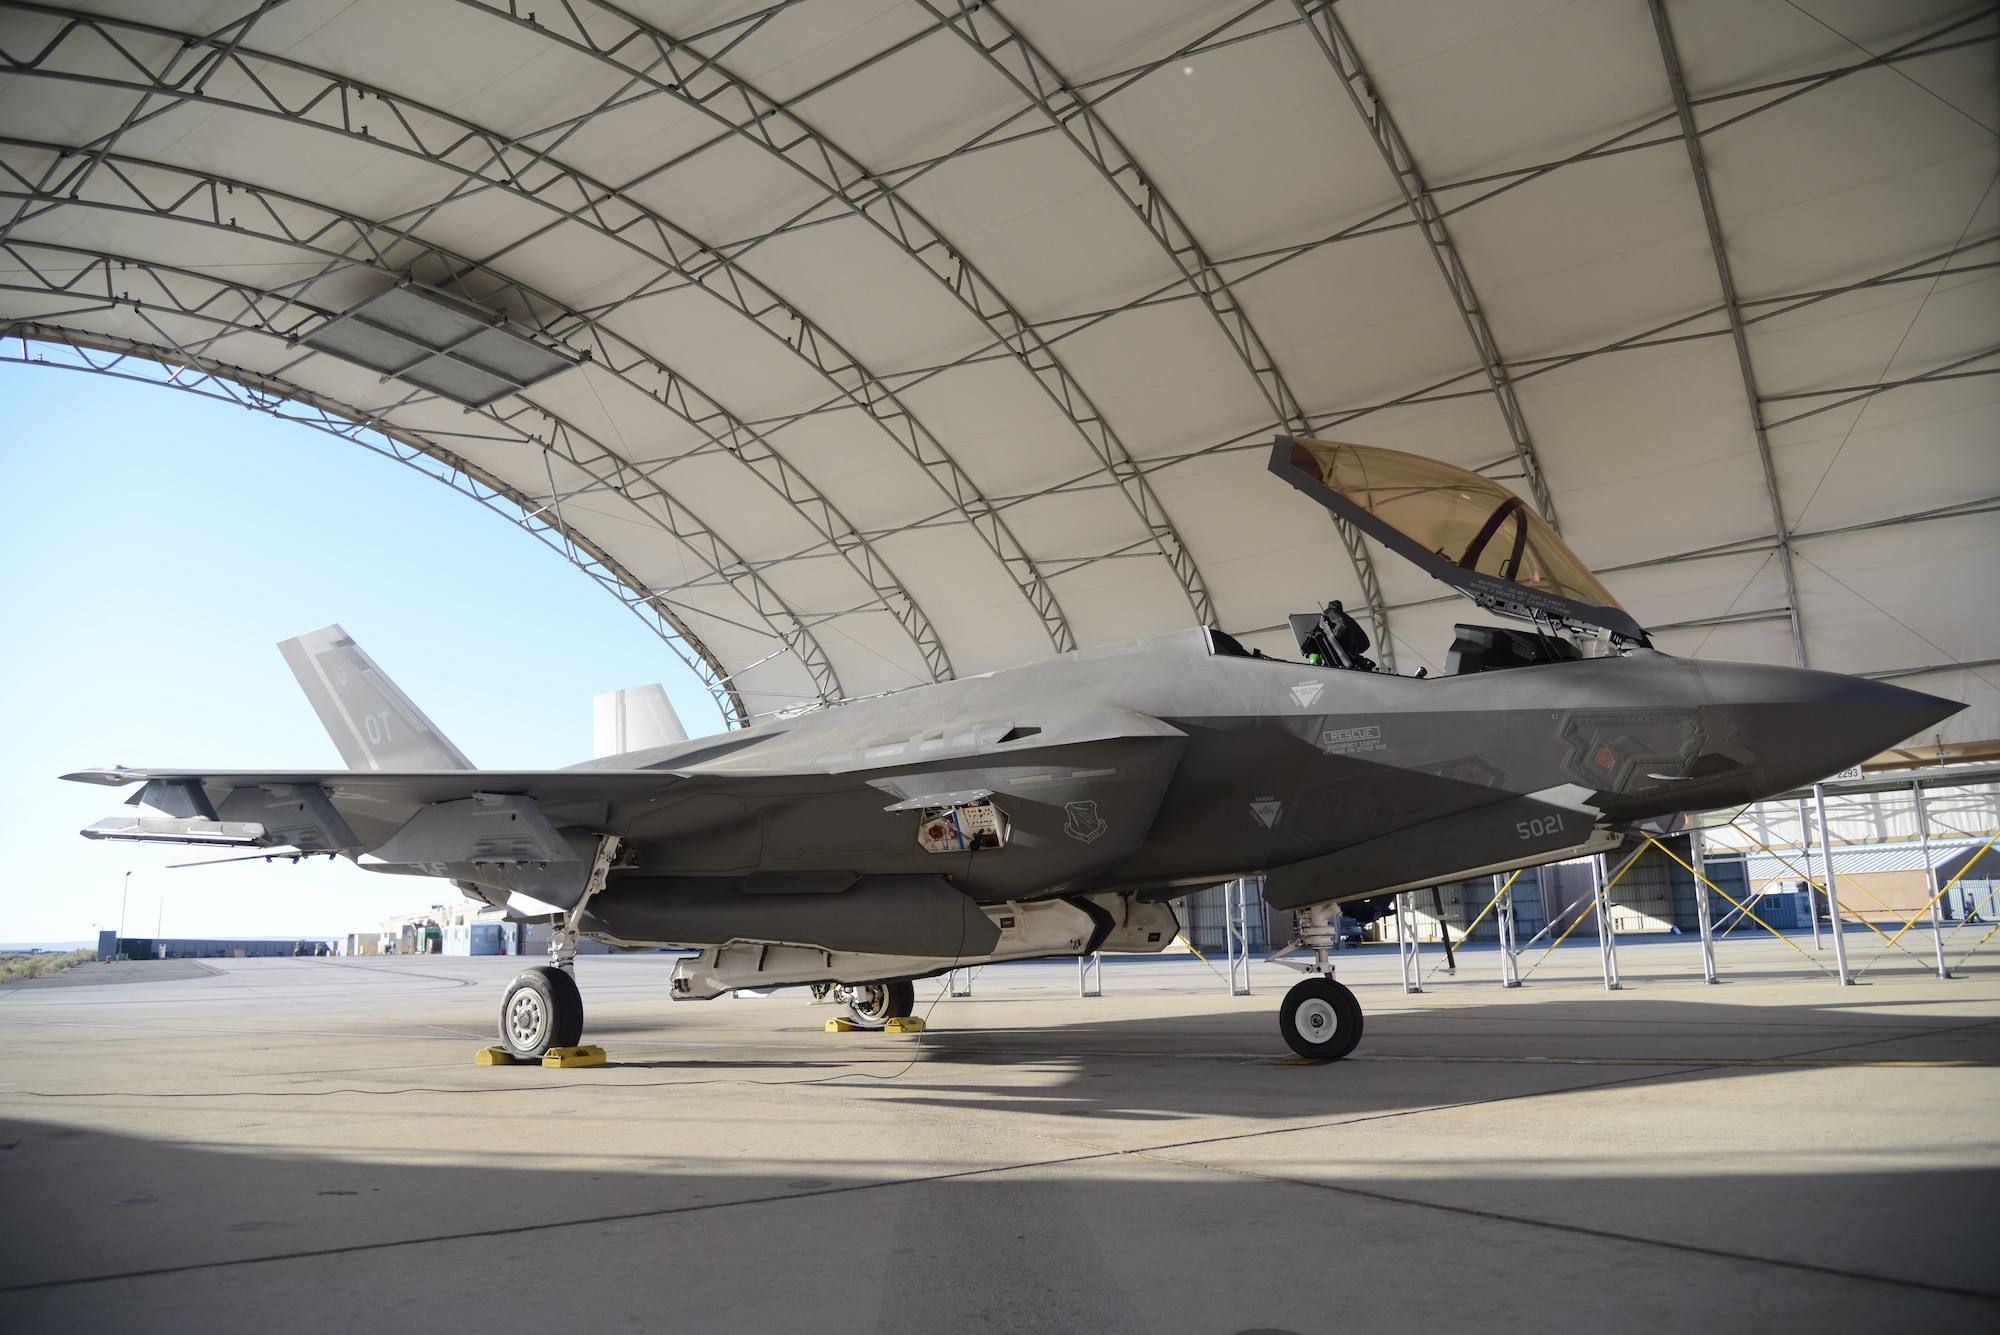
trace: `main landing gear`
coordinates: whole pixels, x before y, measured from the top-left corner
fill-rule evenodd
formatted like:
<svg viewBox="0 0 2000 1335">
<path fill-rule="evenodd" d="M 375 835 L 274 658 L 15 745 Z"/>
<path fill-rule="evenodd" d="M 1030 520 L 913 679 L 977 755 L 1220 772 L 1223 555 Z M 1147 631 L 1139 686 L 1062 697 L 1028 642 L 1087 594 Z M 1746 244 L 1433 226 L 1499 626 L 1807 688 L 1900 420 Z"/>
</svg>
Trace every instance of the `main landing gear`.
<svg viewBox="0 0 2000 1335">
<path fill-rule="evenodd" d="M 1334 979 L 1331 958 L 1338 926 L 1338 908 L 1333 904 L 1300 909 L 1297 915 L 1299 936 L 1290 949 L 1311 949 L 1315 958 L 1309 963 L 1273 958 L 1310 974 L 1287 993 L 1279 1013 L 1279 1029 L 1288 1046 L 1303 1058 L 1334 1061 L 1350 1054 L 1359 1042 L 1363 1027 L 1363 1012 L 1351 991 Z"/>
<path fill-rule="evenodd" d="M 571 974 L 557 967 L 539 966 L 525 970 L 512 981 L 502 1001 L 500 1028 L 502 1041 L 509 1053 L 520 1060 L 537 1061 L 553 1048 L 575 1047 L 580 1042 L 583 1026 L 583 1004 L 577 984 Z"/>
<path fill-rule="evenodd" d="M 580 1043 L 584 1021 L 583 1003 L 574 976 L 574 959 L 580 938 L 578 928 L 584 909 L 593 895 L 603 888 L 622 841 L 616 836 L 600 836 L 593 865 L 581 896 L 564 921 L 552 931 L 549 947 L 550 965 L 527 968 L 512 981 L 503 997 L 499 1027 L 502 1044 L 517 1060 L 538 1061 L 553 1049 L 574 1048 Z"/>
<path fill-rule="evenodd" d="M 887 982 L 835 987 L 835 996 L 845 1002 L 850 1016 L 857 1028 L 871 1030 L 882 1030 L 891 1019 L 908 1017 L 913 1013 L 915 996 L 913 983 L 906 979 Z"/>
</svg>

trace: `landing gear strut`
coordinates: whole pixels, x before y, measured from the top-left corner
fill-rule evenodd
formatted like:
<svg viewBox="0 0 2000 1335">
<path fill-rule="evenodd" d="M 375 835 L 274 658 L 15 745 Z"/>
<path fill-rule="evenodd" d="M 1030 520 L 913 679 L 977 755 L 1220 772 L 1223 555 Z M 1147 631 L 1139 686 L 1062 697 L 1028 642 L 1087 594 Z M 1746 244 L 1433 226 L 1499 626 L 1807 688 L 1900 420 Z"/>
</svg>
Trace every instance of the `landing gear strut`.
<svg viewBox="0 0 2000 1335">
<path fill-rule="evenodd" d="M 574 959 L 580 939 L 578 928 L 588 901 L 603 888 L 622 841 L 617 836 L 601 836 L 593 865 L 581 898 L 551 934 L 548 965 L 526 969 L 512 981 L 502 1000 L 499 1029 L 503 1045 L 517 1059 L 538 1060 L 552 1049 L 578 1046 L 585 1021 L 581 996 L 574 978 Z"/>
<path fill-rule="evenodd" d="M 1337 904 L 1306 907 L 1297 912 L 1298 937 L 1283 955 L 1300 948 L 1313 950 L 1312 963 L 1273 958 L 1312 975 L 1296 984 L 1286 995 L 1279 1014 L 1279 1028 L 1288 1046 L 1302 1057 L 1319 1060 L 1337 1060 L 1350 1054 L 1358 1043 L 1364 1026 L 1361 1008 L 1350 990 L 1333 979 L 1332 953 L 1335 949 L 1339 918 Z"/>
</svg>

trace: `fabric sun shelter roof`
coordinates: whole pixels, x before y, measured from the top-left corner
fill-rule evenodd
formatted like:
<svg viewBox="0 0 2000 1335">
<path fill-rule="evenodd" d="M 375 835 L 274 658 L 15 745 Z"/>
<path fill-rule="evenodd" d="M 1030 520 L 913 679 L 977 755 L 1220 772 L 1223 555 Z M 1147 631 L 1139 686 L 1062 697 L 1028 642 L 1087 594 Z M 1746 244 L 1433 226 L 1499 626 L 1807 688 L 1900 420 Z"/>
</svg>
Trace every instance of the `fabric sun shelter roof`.
<svg viewBox="0 0 2000 1335">
<path fill-rule="evenodd" d="M 2000 630 L 1975 597 L 2000 575 L 2000 308 L 1994 6 L 1849 0 L 1381 0 L 678 3 L 525 7 L 500 0 L 123 0 L 66 5 L 0 2 L 0 341 L 7 357 L 154 379 L 272 409 L 423 467 L 544 537 L 663 631 L 738 718 L 873 693 L 1207 621 L 1270 653 L 1292 652 L 1286 616 L 1337 597 L 1370 616 L 1385 666 L 1438 668 L 1466 603 L 1276 480 L 1263 467 L 1274 432 L 1400 450 L 1480 473 L 1524 498 L 1665 651 L 1919 677 L 1920 688 L 1972 702 L 1942 740 L 2000 739 Z M 368 318 L 400 292 L 459 312 L 464 344 Z"/>
</svg>

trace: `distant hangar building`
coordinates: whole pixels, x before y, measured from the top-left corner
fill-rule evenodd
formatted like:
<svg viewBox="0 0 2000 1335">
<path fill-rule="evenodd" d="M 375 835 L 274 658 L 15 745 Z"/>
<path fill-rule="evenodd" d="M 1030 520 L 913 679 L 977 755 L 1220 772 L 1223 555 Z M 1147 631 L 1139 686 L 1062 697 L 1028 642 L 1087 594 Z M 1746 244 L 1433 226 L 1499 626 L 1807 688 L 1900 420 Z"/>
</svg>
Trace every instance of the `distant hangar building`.
<svg viewBox="0 0 2000 1335">
<path fill-rule="evenodd" d="M 1481 469 L 1552 520 L 1666 650 L 1890 676 L 1973 703 L 1914 759 L 1987 754 L 2000 734 L 2000 625 L 1964 593 L 2000 585 L 2000 157 L 1993 6 L 1923 1 L 1846 7 L 1682 0 L 1497 0 L 1413 6 L 1382 0 L 1061 0 L 597 4 L 523 0 L 77 0 L 0 6 L 0 346 L 5 358 L 141 378 L 248 403 L 398 457 L 533 531 L 653 624 L 701 675 L 733 722 L 1205 622 L 1287 653 L 1286 616 L 1338 596 L 1369 618 L 1386 667 L 1438 670 L 1463 606 L 1264 472 L 1275 432 L 1370 442 Z"/>
</svg>

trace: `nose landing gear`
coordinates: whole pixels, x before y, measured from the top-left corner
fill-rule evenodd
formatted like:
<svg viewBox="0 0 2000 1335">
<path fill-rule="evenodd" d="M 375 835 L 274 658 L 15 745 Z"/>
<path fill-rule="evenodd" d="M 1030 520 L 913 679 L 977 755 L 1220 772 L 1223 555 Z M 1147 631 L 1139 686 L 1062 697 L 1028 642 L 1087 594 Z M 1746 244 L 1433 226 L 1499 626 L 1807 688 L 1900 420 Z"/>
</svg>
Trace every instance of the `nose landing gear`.
<svg viewBox="0 0 2000 1335">
<path fill-rule="evenodd" d="M 1275 960 L 1310 974 L 1288 991 L 1279 1013 L 1280 1032 L 1289 1047 L 1303 1058 L 1335 1061 L 1350 1054 L 1359 1042 L 1363 1026 L 1363 1012 L 1351 991 L 1333 979 L 1332 951 L 1337 947 L 1338 907 L 1330 904 L 1305 907 L 1297 911 L 1298 939 Z M 1313 951 L 1311 963 L 1284 959 L 1283 955 L 1300 948 Z"/>
</svg>

